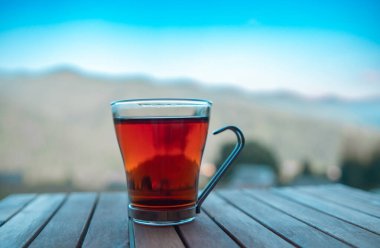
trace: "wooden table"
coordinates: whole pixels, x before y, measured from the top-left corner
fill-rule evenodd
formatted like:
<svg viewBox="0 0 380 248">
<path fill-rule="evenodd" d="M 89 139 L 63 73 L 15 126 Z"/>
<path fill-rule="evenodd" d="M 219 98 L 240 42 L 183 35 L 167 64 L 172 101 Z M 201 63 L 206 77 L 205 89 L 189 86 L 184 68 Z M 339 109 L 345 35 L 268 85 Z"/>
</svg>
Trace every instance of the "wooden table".
<svg viewBox="0 0 380 248">
<path fill-rule="evenodd" d="M 0 202 L 0 247 L 74 247 L 78 246 L 89 247 L 234 247 L 242 246 L 249 247 L 366 247 L 380 247 L 380 196 L 339 185 L 317 186 L 290 188 L 278 188 L 267 190 L 248 189 L 242 190 L 219 190 L 211 194 L 203 206 L 203 211 L 194 222 L 174 227 L 150 227 L 132 223 L 127 217 L 127 193 L 95 193 L 17 194 L 9 196 Z"/>
</svg>

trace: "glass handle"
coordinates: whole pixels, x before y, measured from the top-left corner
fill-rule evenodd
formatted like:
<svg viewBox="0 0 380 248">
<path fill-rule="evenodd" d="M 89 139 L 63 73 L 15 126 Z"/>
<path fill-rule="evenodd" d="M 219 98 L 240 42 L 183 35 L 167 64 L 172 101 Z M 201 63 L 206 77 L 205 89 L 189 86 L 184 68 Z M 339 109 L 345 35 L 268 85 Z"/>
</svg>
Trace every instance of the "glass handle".
<svg viewBox="0 0 380 248">
<path fill-rule="evenodd" d="M 240 152 L 243 148 L 245 143 L 245 139 L 243 134 L 241 130 L 238 128 L 234 126 L 226 126 L 224 127 L 219 129 L 213 132 L 214 135 L 218 134 L 225 131 L 226 130 L 230 130 L 234 132 L 237 137 L 237 142 L 233 150 L 214 175 L 200 195 L 196 204 L 196 213 L 200 213 L 201 206 L 203 202 L 224 174 L 231 164 L 236 158 Z"/>
</svg>

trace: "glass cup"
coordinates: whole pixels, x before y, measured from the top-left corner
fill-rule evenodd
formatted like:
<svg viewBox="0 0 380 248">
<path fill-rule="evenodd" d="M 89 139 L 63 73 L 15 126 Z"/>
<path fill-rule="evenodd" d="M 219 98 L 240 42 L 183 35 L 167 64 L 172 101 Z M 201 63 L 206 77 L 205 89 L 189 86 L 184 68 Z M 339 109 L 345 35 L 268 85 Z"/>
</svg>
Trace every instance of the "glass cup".
<svg viewBox="0 0 380 248">
<path fill-rule="evenodd" d="M 200 210 L 201 205 L 213 188 L 244 146 L 244 136 L 238 128 L 233 126 L 226 126 L 214 132 L 215 135 L 228 129 L 234 132 L 237 137 L 237 144 L 232 152 L 213 177 L 198 197 L 198 181 L 201 162 L 206 140 L 212 103 L 206 100 L 190 99 L 134 99 L 111 102 L 112 111 L 116 134 L 123 160 L 126 174 L 129 200 L 128 213 L 133 221 L 141 224 L 162 226 L 182 224 L 192 221 Z"/>
</svg>

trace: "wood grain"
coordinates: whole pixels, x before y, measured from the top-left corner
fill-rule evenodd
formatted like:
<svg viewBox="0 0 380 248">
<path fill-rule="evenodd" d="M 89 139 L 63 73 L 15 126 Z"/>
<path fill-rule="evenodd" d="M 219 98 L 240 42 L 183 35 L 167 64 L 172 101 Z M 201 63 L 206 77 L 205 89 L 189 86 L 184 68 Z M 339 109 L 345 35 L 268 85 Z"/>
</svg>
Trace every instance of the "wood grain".
<svg viewBox="0 0 380 248">
<path fill-rule="evenodd" d="M 282 188 L 284 189 L 275 190 L 275 192 L 280 194 L 294 201 L 302 204 L 309 207 L 323 212 L 336 217 L 342 220 L 359 226 L 370 231 L 380 234 L 380 219 L 363 213 L 328 201 L 324 201 L 317 197 L 308 194 L 302 191 L 290 188 Z"/>
<path fill-rule="evenodd" d="M 230 234 L 238 244 L 248 247 L 294 247 L 292 245 L 264 226 L 227 202 L 213 193 L 211 193 L 203 204 L 204 209 L 211 218 L 226 232 Z"/>
<path fill-rule="evenodd" d="M 174 227 L 159 227 L 147 226 L 139 224 L 134 223 L 135 243 L 137 248 L 141 247 L 158 248 L 163 247 L 172 248 L 181 247 L 185 247 L 183 243 L 177 233 Z"/>
<path fill-rule="evenodd" d="M 380 218 L 380 206 L 373 205 L 368 203 L 368 201 L 357 199 L 350 194 L 341 193 L 333 190 L 329 189 L 329 187 L 320 186 L 318 187 L 307 187 L 299 189 L 308 193 L 315 195 L 329 201 L 348 207 L 376 217 Z"/>
<path fill-rule="evenodd" d="M 34 201 L 29 204 L 1 227 L 0 230 L 0 243 L 2 247 L 21 247 L 28 244 L 39 232 L 42 229 L 64 200 L 65 196 L 64 194 L 42 194 L 37 197 Z"/>
<path fill-rule="evenodd" d="M 228 248 L 239 247 L 222 229 L 203 212 L 199 213 L 194 221 L 190 223 L 178 226 L 179 230 L 187 245 L 188 243 L 190 247 L 198 247 L 217 248 L 221 248 L 225 247 Z"/>
<path fill-rule="evenodd" d="M 251 198 L 239 191 L 235 190 L 226 190 L 217 192 L 226 200 L 260 222 L 275 232 L 289 240 L 298 246 L 305 247 L 348 247 L 348 245 L 319 230 L 308 225 L 256 199 Z"/>
<path fill-rule="evenodd" d="M 68 196 L 68 198 L 64 204 L 30 245 L 29 247 L 53 247 L 57 248 L 62 247 L 75 247 L 79 244 L 82 233 L 85 229 L 86 224 L 91 214 L 96 198 L 96 193 L 73 193 Z"/>
<path fill-rule="evenodd" d="M 88 230 L 83 243 L 83 247 L 128 247 L 128 215 L 127 206 L 128 202 L 126 193 L 120 192 L 115 193 L 101 193 L 92 218 L 89 224 Z"/>
<path fill-rule="evenodd" d="M 347 194 L 359 200 L 361 200 L 369 204 L 372 204 L 376 206 L 380 206 L 380 194 L 376 194 L 357 189 L 340 184 L 335 184 L 333 185 L 329 185 L 323 186 L 335 192 L 343 194 Z"/>
<path fill-rule="evenodd" d="M 340 240 L 355 246 L 362 247 L 376 247 L 380 242 L 380 236 L 371 232 L 369 232 L 361 228 L 311 208 L 303 206 L 303 205 L 290 200 L 269 191 L 261 191 L 257 190 L 255 191 L 243 191 L 249 195 L 264 202 L 265 202 L 275 208 L 316 228 L 331 235 Z"/>
<path fill-rule="evenodd" d="M 220 190 L 210 194 L 203 205 L 202 213 L 197 216 L 195 222 L 173 227 L 152 227 L 140 225 L 129 221 L 127 209 L 128 200 L 126 193 L 101 193 L 98 198 L 96 193 L 73 193 L 68 196 L 62 193 L 52 194 L 23 194 L 9 196 L 0 202 L 0 238 L 0 247 L 133 247 L 238 247 L 344 247 L 348 246 L 359 247 L 377 247 L 380 242 L 380 220 L 378 216 L 379 199 L 376 195 L 340 185 L 329 185 L 325 186 L 311 186 L 280 188 L 268 190 L 246 189 Z"/>
<path fill-rule="evenodd" d="M 36 197 L 36 194 L 18 194 L 16 195 L 12 195 L 8 196 L 2 200 L 0 202 L 0 227 L 14 215 L 23 208 L 29 203 Z"/>
</svg>

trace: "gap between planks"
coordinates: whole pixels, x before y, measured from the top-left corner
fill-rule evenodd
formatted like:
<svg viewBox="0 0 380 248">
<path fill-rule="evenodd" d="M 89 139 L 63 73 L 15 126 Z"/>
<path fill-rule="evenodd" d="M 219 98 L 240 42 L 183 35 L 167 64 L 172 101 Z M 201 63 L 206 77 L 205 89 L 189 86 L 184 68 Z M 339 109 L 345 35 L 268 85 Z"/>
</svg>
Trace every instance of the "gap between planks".
<svg viewBox="0 0 380 248">
<path fill-rule="evenodd" d="M 301 204 L 288 199 L 287 198 L 274 193 L 270 191 L 256 190 L 249 191 L 245 190 L 244 193 L 254 198 L 254 199 L 262 201 L 275 208 L 327 234 L 351 246 L 368 247 L 373 247 L 373 245 L 380 242 L 380 236 L 372 232 L 368 231 L 350 223 L 343 221 L 338 218 L 326 214 L 309 207 L 304 206 Z M 357 235 L 352 235 L 353 232 Z"/>
</svg>

